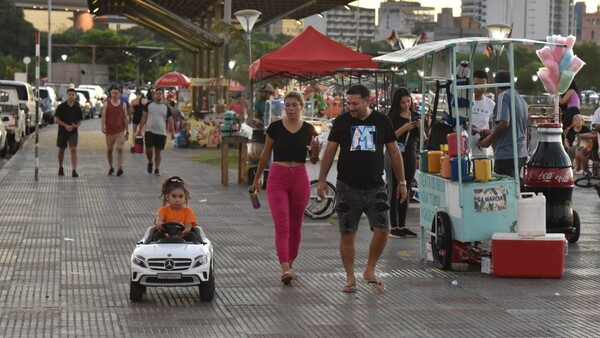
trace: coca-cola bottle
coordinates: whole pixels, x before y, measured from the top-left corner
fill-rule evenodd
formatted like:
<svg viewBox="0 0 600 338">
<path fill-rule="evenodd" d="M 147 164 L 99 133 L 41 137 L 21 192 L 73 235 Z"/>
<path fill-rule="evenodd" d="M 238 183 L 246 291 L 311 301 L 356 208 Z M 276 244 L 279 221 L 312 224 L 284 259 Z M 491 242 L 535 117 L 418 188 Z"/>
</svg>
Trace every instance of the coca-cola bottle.
<svg viewBox="0 0 600 338">
<path fill-rule="evenodd" d="M 560 123 L 547 123 L 538 125 L 538 133 L 539 137 L 537 147 L 525 166 L 524 181 L 525 192 L 540 192 L 544 194 L 546 201 L 546 227 L 548 232 L 569 232 L 565 229 L 573 227 L 572 195 L 574 182 L 572 164 L 563 146 L 561 136 L 563 131 Z"/>
</svg>

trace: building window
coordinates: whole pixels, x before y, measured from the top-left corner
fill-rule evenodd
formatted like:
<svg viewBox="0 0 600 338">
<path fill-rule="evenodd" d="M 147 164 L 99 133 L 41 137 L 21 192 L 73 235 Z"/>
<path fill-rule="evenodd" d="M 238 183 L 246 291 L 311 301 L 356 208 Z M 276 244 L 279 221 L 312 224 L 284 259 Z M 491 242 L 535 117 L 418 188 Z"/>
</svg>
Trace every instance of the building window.
<svg viewBox="0 0 600 338">
<path fill-rule="evenodd" d="M 591 40 L 595 40 L 595 31 L 591 31 Z"/>
</svg>

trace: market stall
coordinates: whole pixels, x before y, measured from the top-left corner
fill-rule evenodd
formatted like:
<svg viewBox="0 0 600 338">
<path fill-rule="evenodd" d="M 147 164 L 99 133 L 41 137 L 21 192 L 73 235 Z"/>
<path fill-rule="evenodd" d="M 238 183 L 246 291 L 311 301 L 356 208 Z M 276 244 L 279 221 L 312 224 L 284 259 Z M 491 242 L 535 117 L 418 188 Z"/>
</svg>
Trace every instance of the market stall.
<svg viewBox="0 0 600 338">
<path fill-rule="evenodd" d="M 432 261 L 440 268 L 449 269 L 453 263 L 471 262 L 478 263 L 490 263 L 491 248 L 481 246 L 482 241 L 488 243 L 495 235 L 507 239 L 516 247 L 523 243 L 523 238 L 512 238 L 516 233 L 530 227 L 538 228 L 544 220 L 522 211 L 527 204 L 523 202 L 525 196 L 520 193 L 520 180 L 518 175 L 514 178 L 491 173 L 490 164 L 477 169 L 474 176 L 470 170 L 471 162 L 469 158 L 471 133 L 461 132 L 461 122 L 467 124 L 467 130 L 471 130 L 471 109 L 468 104 L 462 112 L 464 119 L 455 118 L 454 132 L 446 136 L 448 150 L 424 150 L 424 135 L 421 136 L 421 165 L 418 171 L 419 178 L 420 218 L 420 257 Z M 403 65 L 419 60 L 423 62 L 424 75 L 422 81 L 422 92 L 427 94 L 430 86 L 450 80 L 454 99 L 448 103 L 458 109 L 458 97 L 472 98 L 474 88 L 509 87 L 515 89 L 514 64 L 514 46 L 520 44 L 541 46 L 556 45 L 532 40 L 479 38 L 463 38 L 427 43 L 374 58 L 375 61 Z M 486 46 L 502 46 L 506 48 L 509 64 L 510 82 L 479 85 L 473 85 L 472 74 L 467 75 L 468 81 L 460 81 L 458 68 L 463 60 L 457 60 L 458 51 L 466 51 L 470 57 L 468 61 L 471 66 L 478 47 L 482 50 Z M 554 245 L 553 250 L 561 250 L 564 257 L 565 234 L 549 234 L 541 237 Z M 506 251 L 494 250 L 494 263 L 500 266 L 507 262 Z M 513 145 L 514 170 L 518 174 L 517 145 L 515 141 Z M 511 121 L 515 120 L 514 95 L 511 99 Z M 528 264 L 531 258 L 525 258 L 520 262 L 510 262 L 515 266 Z M 516 140 L 516 126 L 511 122 L 512 136 Z M 425 119 L 421 119 L 421 130 L 426 130 Z M 439 159 L 444 153 L 450 164 Z M 546 264 L 545 260 L 533 264 Z M 537 247 L 533 246 L 531 251 L 536 251 Z M 444 163 L 448 171 L 443 171 Z M 482 264 L 487 267 L 489 273 L 489 264 Z M 534 203 L 538 208 L 541 203 Z M 455 111 L 457 117 L 461 112 Z"/>
</svg>

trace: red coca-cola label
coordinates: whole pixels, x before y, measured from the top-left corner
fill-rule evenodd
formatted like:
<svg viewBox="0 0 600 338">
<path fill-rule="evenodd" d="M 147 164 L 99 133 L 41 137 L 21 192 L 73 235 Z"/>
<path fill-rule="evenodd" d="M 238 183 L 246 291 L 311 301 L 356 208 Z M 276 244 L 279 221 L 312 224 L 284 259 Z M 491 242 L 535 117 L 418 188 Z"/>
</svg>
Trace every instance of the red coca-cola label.
<svg viewBox="0 0 600 338">
<path fill-rule="evenodd" d="M 528 167 L 525 171 L 525 177 L 524 182 L 526 186 L 557 187 L 572 187 L 574 183 L 572 167 L 556 168 L 532 167 Z"/>
</svg>

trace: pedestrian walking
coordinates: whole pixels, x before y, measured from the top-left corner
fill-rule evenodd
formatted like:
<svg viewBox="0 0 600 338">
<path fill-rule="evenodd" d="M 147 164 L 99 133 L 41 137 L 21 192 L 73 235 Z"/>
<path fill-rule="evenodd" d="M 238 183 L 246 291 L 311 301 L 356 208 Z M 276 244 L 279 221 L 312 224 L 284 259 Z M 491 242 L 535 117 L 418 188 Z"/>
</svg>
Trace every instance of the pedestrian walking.
<svg viewBox="0 0 600 338">
<path fill-rule="evenodd" d="M 102 110 L 101 121 L 102 131 L 106 138 L 107 156 L 109 167 L 108 175 L 114 174 L 113 159 L 113 150 L 116 149 L 117 157 L 117 163 L 118 169 L 116 175 L 120 176 L 124 173 L 123 168 L 123 150 L 125 142 L 128 138 L 129 134 L 128 127 L 128 112 L 126 104 L 121 101 L 121 88 L 114 86 L 109 89 L 110 97 L 105 103 Z"/>
<path fill-rule="evenodd" d="M 275 230 L 275 245 L 282 273 L 280 278 L 282 283 L 289 285 L 295 276 L 292 272 L 292 266 L 298 255 L 301 236 L 301 230 L 304 213 L 310 194 L 310 185 L 305 164 L 308 150 L 310 154 L 310 162 L 314 164 L 319 161 L 320 143 L 314 126 L 302 120 L 302 113 L 304 102 L 302 95 L 297 92 L 290 92 L 284 97 L 285 119 L 270 123 L 266 132 L 265 146 L 261 154 L 258 166 L 252 187 L 257 193 L 260 188 L 259 180 L 273 152 L 273 160 L 270 167 L 267 185 L 267 195 Z"/>
<path fill-rule="evenodd" d="M 169 107 L 164 101 L 163 90 L 156 90 L 154 93 L 154 100 L 148 103 L 144 109 L 142 118 L 138 127 L 137 136 L 141 136 L 145 127 L 144 140 L 145 138 L 146 155 L 148 162 L 147 167 L 147 171 L 150 175 L 154 169 L 154 175 L 160 176 L 161 153 L 166 144 L 168 130 L 174 139 L 173 121 Z"/>
<path fill-rule="evenodd" d="M 339 146 L 340 151 L 337 165 L 336 206 L 341 236 L 340 245 L 340 255 L 346 274 L 346 283 L 342 290 L 344 292 L 356 292 L 357 288 L 354 272 L 355 240 L 361 215 L 365 212 L 373 233 L 366 266 L 363 272 L 363 278 L 369 286 L 378 291 L 384 291 L 384 285 L 375 273 L 377 262 L 386 245 L 389 232 L 388 202 L 387 191 L 383 178 L 384 164 L 384 146 L 389 154 L 392 166 L 398 182 L 396 197 L 402 202 L 406 199 L 407 190 L 403 167 L 403 161 L 398 148 L 392 124 L 388 117 L 368 108 L 370 92 L 364 85 L 354 85 L 346 92 L 348 112 L 337 117 L 334 121 L 323 157 L 319 176 L 318 195 L 324 199 L 327 185 L 326 178 Z"/>
<path fill-rule="evenodd" d="M 76 150 L 78 143 L 78 128 L 83 120 L 83 116 L 81 106 L 75 101 L 76 91 L 73 87 L 67 90 L 67 101 L 63 102 L 56 108 L 55 115 L 55 121 L 58 125 L 57 146 L 59 148 L 58 152 L 59 176 L 64 176 L 64 172 L 63 165 L 65 149 L 69 146 L 72 168 L 72 177 L 79 177 L 77 170 L 77 150 Z"/>
<path fill-rule="evenodd" d="M 415 177 L 417 159 L 416 157 L 417 147 L 420 137 L 420 117 L 417 112 L 411 110 L 413 105 L 413 100 L 410 92 L 404 87 L 400 87 L 395 91 L 388 116 L 391 120 L 397 143 L 403 160 L 404 176 L 408 186 L 410 186 Z M 396 196 L 389 196 L 390 210 L 390 219 L 391 227 L 389 236 L 393 238 L 398 238 L 417 237 L 416 233 L 412 231 L 407 227 L 406 220 L 410 198 L 406 198 L 403 202 L 399 202 Z M 388 190 L 391 194 L 397 189 L 398 181 L 392 173 L 390 168 L 389 176 L 386 175 L 391 186 Z"/>
<path fill-rule="evenodd" d="M 143 114 L 143 110 L 145 106 L 148 103 L 140 88 L 137 88 L 135 94 L 136 94 L 136 98 L 132 100 L 131 105 L 133 112 L 131 121 L 132 125 L 132 135 L 137 135 L 137 130 Z M 135 145 L 135 137 L 132 137 L 132 150 Z"/>
</svg>

